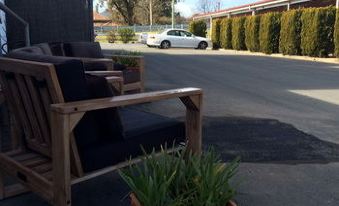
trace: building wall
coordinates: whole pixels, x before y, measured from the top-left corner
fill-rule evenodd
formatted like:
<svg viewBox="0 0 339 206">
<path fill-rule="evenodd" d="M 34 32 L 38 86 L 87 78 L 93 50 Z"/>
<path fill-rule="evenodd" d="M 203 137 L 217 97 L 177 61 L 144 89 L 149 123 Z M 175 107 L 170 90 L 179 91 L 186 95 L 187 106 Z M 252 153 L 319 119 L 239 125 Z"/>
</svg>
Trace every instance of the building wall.
<svg viewBox="0 0 339 206">
<path fill-rule="evenodd" d="M 28 22 L 30 26 L 31 43 L 35 44 L 43 42 L 64 41 L 93 41 L 93 15 L 92 17 L 93 4 L 92 0 L 5 0 L 7 6 Z M 23 26 L 11 17 L 7 16 L 7 35 L 9 48 L 12 49 L 24 46 L 24 30 Z"/>
</svg>

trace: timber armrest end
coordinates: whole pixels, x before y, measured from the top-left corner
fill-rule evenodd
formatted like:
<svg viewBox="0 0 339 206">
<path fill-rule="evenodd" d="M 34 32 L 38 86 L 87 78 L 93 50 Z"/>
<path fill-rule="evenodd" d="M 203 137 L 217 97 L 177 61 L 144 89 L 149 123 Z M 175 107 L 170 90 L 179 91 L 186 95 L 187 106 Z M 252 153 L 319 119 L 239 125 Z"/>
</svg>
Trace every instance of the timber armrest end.
<svg viewBox="0 0 339 206">
<path fill-rule="evenodd" d="M 112 97 L 113 98 L 106 98 L 90 100 L 81 101 L 65 103 L 50 105 L 53 112 L 64 114 L 69 114 L 83 112 L 108 108 L 114 107 L 125 106 L 136 104 L 151 102 L 157 101 L 174 98 L 182 98 L 194 96 L 202 96 L 203 93 L 201 89 L 197 88 L 179 88 L 181 89 L 176 89 L 160 91 L 142 93 Z"/>
</svg>

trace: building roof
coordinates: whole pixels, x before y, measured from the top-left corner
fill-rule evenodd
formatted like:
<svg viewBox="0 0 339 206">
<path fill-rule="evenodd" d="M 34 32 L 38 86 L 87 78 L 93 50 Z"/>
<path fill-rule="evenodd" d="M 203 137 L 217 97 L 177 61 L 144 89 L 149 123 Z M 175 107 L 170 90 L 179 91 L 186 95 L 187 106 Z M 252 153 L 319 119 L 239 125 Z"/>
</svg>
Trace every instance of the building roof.
<svg viewBox="0 0 339 206">
<path fill-rule="evenodd" d="M 95 11 L 93 11 L 93 21 L 95 22 L 99 22 L 103 23 L 107 22 L 111 22 L 112 20 L 107 17 L 102 15 L 99 13 Z"/>
<path fill-rule="evenodd" d="M 258 10 L 283 6 L 289 4 L 293 4 L 311 1 L 312 0 L 262 0 L 257 2 L 246 4 L 217 11 L 213 12 L 206 13 L 200 14 L 193 16 L 193 19 L 202 19 L 212 17 L 217 17 L 226 16 L 230 14 L 236 14 L 252 12 L 254 10 Z"/>
</svg>

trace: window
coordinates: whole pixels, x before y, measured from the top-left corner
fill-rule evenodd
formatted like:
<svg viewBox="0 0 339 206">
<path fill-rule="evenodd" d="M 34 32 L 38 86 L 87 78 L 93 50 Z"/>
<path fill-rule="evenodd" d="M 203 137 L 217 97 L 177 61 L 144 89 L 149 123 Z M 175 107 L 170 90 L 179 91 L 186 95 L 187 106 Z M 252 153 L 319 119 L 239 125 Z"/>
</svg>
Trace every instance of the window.
<svg viewBox="0 0 339 206">
<path fill-rule="evenodd" d="M 172 36 L 180 36 L 178 32 L 178 31 L 175 30 L 171 30 L 167 32 L 167 35 Z"/>
<path fill-rule="evenodd" d="M 190 37 L 193 35 L 191 33 L 184 31 L 180 31 L 180 36 L 185 37 Z"/>
</svg>

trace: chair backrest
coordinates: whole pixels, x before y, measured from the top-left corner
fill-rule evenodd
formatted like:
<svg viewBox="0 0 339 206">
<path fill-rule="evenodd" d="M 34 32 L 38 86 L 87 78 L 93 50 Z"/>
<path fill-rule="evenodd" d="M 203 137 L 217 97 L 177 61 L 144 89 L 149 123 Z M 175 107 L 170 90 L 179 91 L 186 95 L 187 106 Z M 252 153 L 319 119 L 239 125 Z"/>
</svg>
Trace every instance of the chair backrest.
<svg viewBox="0 0 339 206">
<path fill-rule="evenodd" d="M 54 103 L 63 103 L 64 99 L 59 84 L 56 72 L 52 64 L 35 62 L 8 58 L 0 58 L 0 83 L 10 110 L 12 114 L 14 114 L 16 119 L 24 133 L 24 138 L 26 147 L 33 151 L 38 152 L 47 156 L 51 156 L 51 145 L 50 122 L 50 105 Z"/>
</svg>

